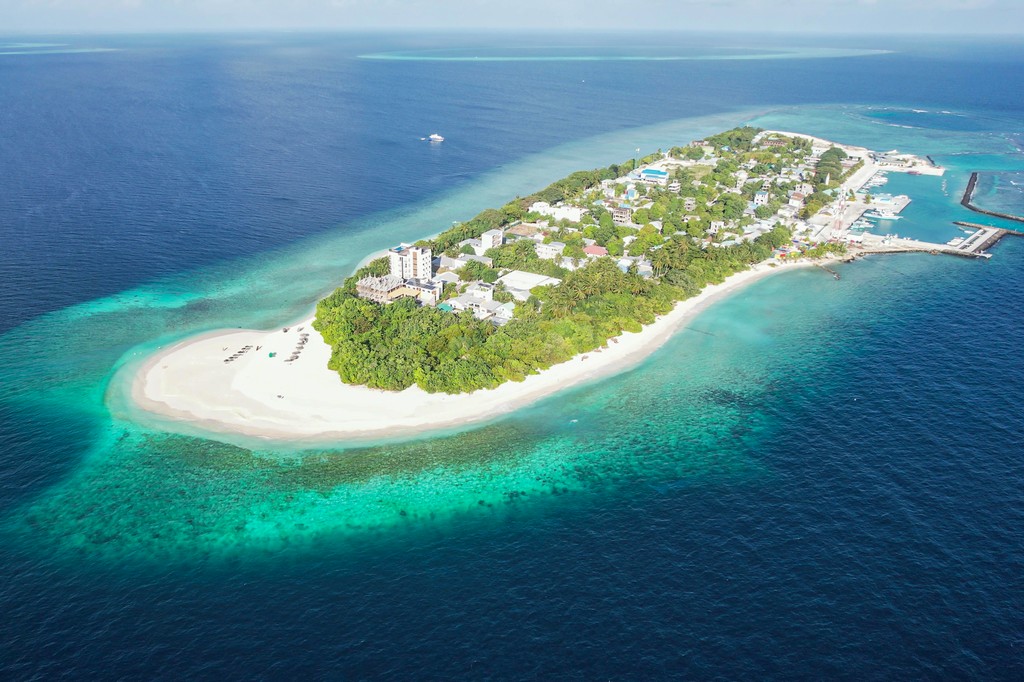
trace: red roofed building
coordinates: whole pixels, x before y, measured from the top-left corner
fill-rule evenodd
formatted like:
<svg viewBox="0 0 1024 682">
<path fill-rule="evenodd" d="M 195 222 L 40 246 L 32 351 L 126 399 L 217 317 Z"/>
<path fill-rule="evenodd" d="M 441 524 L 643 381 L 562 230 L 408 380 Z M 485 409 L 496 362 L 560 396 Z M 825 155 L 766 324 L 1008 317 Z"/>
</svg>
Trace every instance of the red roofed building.
<svg viewBox="0 0 1024 682">
<path fill-rule="evenodd" d="M 600 246 L 596 245 L 590 245 L 583 248 L 584 253 L 590 256 L 608 256 L 608 250 L 604 247 Z"/>
</svg>

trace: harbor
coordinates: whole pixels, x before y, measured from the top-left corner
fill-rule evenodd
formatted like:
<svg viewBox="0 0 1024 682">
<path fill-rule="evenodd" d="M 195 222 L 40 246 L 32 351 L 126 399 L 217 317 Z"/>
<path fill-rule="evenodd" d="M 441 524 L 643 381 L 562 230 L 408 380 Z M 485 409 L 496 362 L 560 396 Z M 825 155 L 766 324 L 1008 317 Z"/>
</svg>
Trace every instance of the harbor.
<svg viewBox="0 0 1024 682">
<path fill-rule="evenodd" d="M 892 235 L 881 236 L 869 233 L 860 234 L 858 241 L 849 245 L 849 252 L 854 257 L 870 254 L 922 252 L 972 258 L 992 258 L 988 250 L 1007 235 L 1024 236 L 1024 232 L 961 221 L 953 223 L 966 230 L 974 230 L 966 237 L 957 237 L 944 244 L 928 242 Z"/>
<path fill-rule="evenodd" d="M 818 219 L 809 221 L 814 228 L 813 237 L 819 239 L 833 239 L 847 242 L 850 254 L 854 258 L 869 254 L 922 252 L 972 258 L 991 258 L 988 250 L 1007 235 L 1024 236 L 1024 231 L 1020 231 L 964 221 L 954 221 L 956 225 L 966 232 L 966 236 L 953 238 L 945 243 L 928 242 L 900 236 L 894 232 L 880 235 L 872 231 L 895 223 L 902 218 L 901 214 L 912 201 L 907 195 L 871 194 L 888 183 L 887 173 L 892 171 L 922 174 L 920 164 L 910 169 L 866 163 L 864 167 L 847 181 L 840 191 L 849 193 L 849 198 L 840 200 L 831 212 L 827 208 Z M 989 211 L 975 206 L 972 201 L 979 177 L 979 173 L 973 172 L 961 202 L 969 210 L 1004 219 L 1024 222 L 1024 217 Z M 940 175 L 942 170 L 929 158 L 928 174 Z"/>
</svg>

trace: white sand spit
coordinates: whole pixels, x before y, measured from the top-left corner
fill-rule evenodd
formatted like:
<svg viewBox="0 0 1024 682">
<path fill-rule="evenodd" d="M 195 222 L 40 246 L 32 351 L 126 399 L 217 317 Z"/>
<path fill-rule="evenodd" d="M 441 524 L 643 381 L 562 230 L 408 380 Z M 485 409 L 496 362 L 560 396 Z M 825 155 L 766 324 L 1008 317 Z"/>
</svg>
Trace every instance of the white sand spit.
<svg viewBox="0 0 1024 682">
<path fill-rule="evenodd" d="M 572 386 L 628 369 L 663 344 L 670 336 L 714 300 L 771 273 L 790 270 L 806 262 L 773 267 L 762 265 L 734 275 L 721 284 L 708 286 L 697 296 L 683 302 L 638 333 L 624 333 L 600 352 L 579 356 L 518 382 L 509 382 L 494 389 L 456 395 L 427 393 L 415 386 L 398 393 L 343 384 L 336 373 L 326 368 L 331 350 L 312 326 L 312 317 L 283 331 L 229 331 L 208 333 L 159 351 L 141 366 L 134 378 L 131 391 L 134 402 L 144 410 L 207 432 L 245 435 L 283 441 L 336 442 L 396 437 L 491 419 Z M 248 345 L 252 347 L 230 363 L 223 361 Z M 297 349 L 301 349 L 295 362 L 286 362 Z M 308 341 L 300 347 L 301 334 L 308 334 Z"/>
</svg>

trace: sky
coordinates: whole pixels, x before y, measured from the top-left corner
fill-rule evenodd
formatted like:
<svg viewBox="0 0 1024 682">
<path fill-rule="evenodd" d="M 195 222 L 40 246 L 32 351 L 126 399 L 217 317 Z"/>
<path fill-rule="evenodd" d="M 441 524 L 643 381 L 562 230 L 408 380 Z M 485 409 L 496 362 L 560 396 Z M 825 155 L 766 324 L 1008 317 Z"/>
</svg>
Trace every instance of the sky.
<svg viewBox="0 0 1024 682">
<path fill-rule="evenodd" d="M 594 30 L 773 31 L 849 33 L 973 33 L 1024 34 L 1024 0 L 643 0 L 632 2 L 628 0 L 0 0 L 0 33 L 147 32 L 281 30 L 503 29 L 514 30 Z"/>
</svg>

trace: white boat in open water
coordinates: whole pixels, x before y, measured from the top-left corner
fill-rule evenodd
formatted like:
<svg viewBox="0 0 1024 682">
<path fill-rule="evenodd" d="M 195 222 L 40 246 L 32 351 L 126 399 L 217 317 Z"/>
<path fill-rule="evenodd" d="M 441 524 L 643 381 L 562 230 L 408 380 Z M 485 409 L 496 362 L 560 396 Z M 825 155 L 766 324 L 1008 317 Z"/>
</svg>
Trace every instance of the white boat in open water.
<svg viewBox="0 0 1024 682">
<path fill-rule="evenodd" d="M 428 138 L 430 142 L 443 142 L 445 138 L 437 133 L 433 133 Z"/>
</svg>

